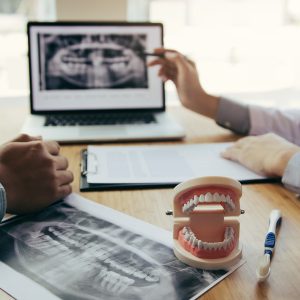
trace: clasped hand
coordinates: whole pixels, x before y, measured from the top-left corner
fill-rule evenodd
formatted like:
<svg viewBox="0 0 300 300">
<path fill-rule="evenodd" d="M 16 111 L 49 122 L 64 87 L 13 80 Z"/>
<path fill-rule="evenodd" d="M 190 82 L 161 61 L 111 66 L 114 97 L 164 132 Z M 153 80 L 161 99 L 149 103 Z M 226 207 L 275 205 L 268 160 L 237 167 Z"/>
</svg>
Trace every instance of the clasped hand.
<svg viewBox="0 0 300 300">
<path fill-rule="evenodd" d="M 60 148 L 57 142 L 51 141 L 43 141 L 39 138 L 31 137 L 27 135 L 21 135 L 12 141 L 5 144 L 0 147 L 0 181 L 6 190 L 7 202 L 7 212 L 15 214 L 21 214 L 35 212 L 49 205 L 71 193 L 72 189 L 70 184 L 73 180 L 73 175 L 68 169 L 68 163 L 67 159 L 59 154 Z"/>
</svg>

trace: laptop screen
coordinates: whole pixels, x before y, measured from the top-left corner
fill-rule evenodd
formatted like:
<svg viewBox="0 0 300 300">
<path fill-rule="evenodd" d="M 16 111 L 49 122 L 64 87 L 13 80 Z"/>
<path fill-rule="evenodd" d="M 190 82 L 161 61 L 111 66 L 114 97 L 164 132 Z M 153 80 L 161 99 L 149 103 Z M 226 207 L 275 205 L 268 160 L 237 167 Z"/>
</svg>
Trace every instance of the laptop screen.
<svg viewBox="0 0 300 300">
<path fill-rule="evenodd" d="M 145 56 L 145 52 L 153 52 L 154 48 L 161 47 L 163 42 L 163 31 L 162 24 L 156 23 L 72 23 L 63 22 L 55 23 L 47 23 L 29 22 L 28 28 L 31 101 L 31 111 L 35 113 L 66 111 L 113 110 L 140 109 L 163 110 L 165 106 L 164 87 L 157 75 L 156 67 L 148 68 L 147 63 L 151 58 Z"/>
</svg>

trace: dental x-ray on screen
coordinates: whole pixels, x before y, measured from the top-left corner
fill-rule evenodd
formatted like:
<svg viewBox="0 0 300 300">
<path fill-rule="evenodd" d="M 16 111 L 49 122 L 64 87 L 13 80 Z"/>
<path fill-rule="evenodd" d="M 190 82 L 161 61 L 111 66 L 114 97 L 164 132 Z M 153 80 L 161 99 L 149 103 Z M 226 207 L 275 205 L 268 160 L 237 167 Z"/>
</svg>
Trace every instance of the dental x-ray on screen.
<svg viewBox="0 0 300 300">
<path fill-rule="evenodd" d="M 115 88 L 148 88 L 148 83 L 145 52 L 147 35 L 134 33 L 132 34 L 67 34 L 38 34 L 40 53 L 40 90 L 62 90 L 75 89 L 104 88 L 108 89 Z"/>
</svg>

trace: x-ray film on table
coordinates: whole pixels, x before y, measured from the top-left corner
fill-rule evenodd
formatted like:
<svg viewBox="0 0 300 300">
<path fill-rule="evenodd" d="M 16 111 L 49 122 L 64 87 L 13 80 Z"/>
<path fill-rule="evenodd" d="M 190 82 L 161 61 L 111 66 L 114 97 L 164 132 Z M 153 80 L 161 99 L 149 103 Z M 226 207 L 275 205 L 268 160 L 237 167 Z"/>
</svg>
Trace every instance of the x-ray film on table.
<svg viewBox="0 0 300 300">
<path fill-rule="evenodd" d="M 0 272 L 1 276 L 0 287 L 14 297 L 18 299 L 114 299 L 190 299 L 200 295 L 230 273 L 239 266 L 229 271 L 206 271 L 189 267 L 176 259 L 172 250 L 172 237 L 171 233 L 118 212 L 104 206 L 93 203 L 73 194 L 63 202 L 59 203 L 36 215 L 14 220 L 0 227 Z"/>
</svg>

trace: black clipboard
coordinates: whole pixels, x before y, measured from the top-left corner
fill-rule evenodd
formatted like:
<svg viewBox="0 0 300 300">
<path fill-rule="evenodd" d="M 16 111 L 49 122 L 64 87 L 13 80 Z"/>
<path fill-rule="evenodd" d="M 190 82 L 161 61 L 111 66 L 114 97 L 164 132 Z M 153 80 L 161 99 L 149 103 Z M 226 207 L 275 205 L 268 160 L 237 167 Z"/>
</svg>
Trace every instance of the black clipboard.
<svg viewBox="0 0 300 300">
<path fill-rule="evenodd" d="M 87 182 L 87 164 L 88 156 L 87 149 L 81 151 L 80 175 L 80 191 L 83 192 L 113 190 L 117 190 L 136 189 L 140 189 L 163 188 L 171 188 L 176 186 L 179 182 L 171 183 L 128 183 L 115 183 L 109 184 L 105 183 L 105 184 L 101 183 L 93 184 Z"/>
<path fill-rule="evenodd" d="M 97 183 L 98 184 L 91 183 L 93 184 L 87 182 L 87 163 L 88 157 L 87 148 L 81 151 L 80 175 L 80 191 L 83 192 L 99 191 L 120 190 L 139 189 L 168 188 L 172 188 L 176 186 L 180 182 L 168 183 L 161 182 L 157 183 L 113 183 L 109 184 Z M 265 178 L 263 179 L 258 179 L 240 180 L 240 184 L 247 184 L 268 183 L 272 183 L 281 182 L 281 178 Z"/>
</svg>

